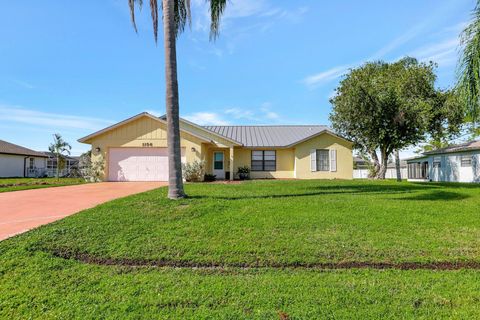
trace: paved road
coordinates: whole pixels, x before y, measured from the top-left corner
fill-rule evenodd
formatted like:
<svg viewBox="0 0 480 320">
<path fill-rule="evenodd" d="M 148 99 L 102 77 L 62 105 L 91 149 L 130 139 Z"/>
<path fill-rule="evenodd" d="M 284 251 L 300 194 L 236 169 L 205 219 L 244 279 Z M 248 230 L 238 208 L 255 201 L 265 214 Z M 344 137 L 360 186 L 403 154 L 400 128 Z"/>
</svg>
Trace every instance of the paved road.
<svg viewBox="0 0 480 320">
<path fill-rule="evenodd" d="M 167 184 L 164 182 L 105 182 L 101 183 L 79 185 L 28 190 L 0 193 L 0 241 L 17 234 L 25 232 L 31 229 L 63 218 L 85 209 L 90 208 L 102 203 L 115 199 L 161 187 Z"/>
</svg>

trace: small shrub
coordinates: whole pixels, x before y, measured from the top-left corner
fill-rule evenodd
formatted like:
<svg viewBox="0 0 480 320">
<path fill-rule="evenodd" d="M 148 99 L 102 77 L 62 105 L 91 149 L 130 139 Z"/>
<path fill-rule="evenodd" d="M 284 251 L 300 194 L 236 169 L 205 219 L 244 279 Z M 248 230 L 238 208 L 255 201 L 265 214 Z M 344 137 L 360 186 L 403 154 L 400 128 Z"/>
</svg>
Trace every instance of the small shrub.
<svg viewBox="0 0 480 320">
<path fill-rule="evenodd" d="M 204 177 L 204 181 L 207 182 L 212 182 L 216 180 L 216 175 L 210 174 L 205 174 Z"/>
<path fill-rule="evenodd" d="M 247 166 L 242 166 L 244 167 L 239 167 L 237 173 L 240 180 L 250 179 L 250 172 L 251 171 L 249 167 Z"/>
<path fill-rule="evenodd" d="M 205 172 L 205 161 L 195 161 L 191 163 L 182 164 L 183 170 L 184 179 L 188 182 L 197 182 L 202 181 L 202 178 L 204 178 Z"/>
<path fill-rule="evenodd" d="M 104 157 L 100 155 L 100 158 L 95 161 L 92 161 L 91 156 L 91 151 L 83 154 L 80 157 L 78 173 L 85 181 L 90 182 L 101 182 L 105 168 L 105 164 Z"/>
</svg>

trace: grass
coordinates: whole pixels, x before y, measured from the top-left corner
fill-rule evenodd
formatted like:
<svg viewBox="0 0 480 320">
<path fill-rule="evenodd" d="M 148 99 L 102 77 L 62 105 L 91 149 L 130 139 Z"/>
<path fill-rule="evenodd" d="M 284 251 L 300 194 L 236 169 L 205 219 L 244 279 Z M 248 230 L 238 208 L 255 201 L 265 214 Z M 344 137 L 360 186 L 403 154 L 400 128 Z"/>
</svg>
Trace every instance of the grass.
<svg viewBox="0 0 480 320">
<path fill-rule="evenodd" d="M 60 186 L 73 185 L 85 183 L 85 180 L 81 178 L 58 178 L 60 179 L 52 178 L 0 178 L 0 193 L 5 192 L 33 189 L 53 187 Z"/>
<path fill-rule="evenodd" d="M 447 270 L 411 270 L 359 268 L 343 269 L 318 269 L 319 264 L 364 263 L 406 263 L 410 264 L 480 262 L 480 186 L 457 184 L 423 184 L 357 181 L 253 181 L 237 185 L 191 184 L 186 187 L 190 198 L 176 202 L 165 200 L 165 188 L 113 201 L 0 243 L 0 318 L 170 318 L 273 319 L 350 318 L 354 315 L 362 319 L 395 318 L 478 318 L 480 314 L 480 271 L 473 269 Z M 177 267 L 130 266 L 158 263 Z"/>
</svg>

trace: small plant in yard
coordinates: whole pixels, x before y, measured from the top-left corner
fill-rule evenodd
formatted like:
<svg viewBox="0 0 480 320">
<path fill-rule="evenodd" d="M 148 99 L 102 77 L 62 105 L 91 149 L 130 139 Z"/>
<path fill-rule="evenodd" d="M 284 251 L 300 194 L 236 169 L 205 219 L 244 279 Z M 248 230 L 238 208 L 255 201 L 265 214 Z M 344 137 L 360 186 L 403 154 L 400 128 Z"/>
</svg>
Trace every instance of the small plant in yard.
<svg viewBox="0 0 480 320">
<path fill-rule="evenodd" d="M 201 160 L 203 161 L 195 161 L 191 163 L 183 164 L 182 163 L 182 167 L 184 178 L 187 182 L 198 182 L 202 181 L 202 178 L 204 178 L 205 172 L 205 161 Z"/>
<path fill-rule="evenodd" d="M 60 169 L 63 169 L 65 166 L 65 158 L 63 158 L 67 155 L 70 155 L 71 146 L 68 142 L 64 141 L 61 135 L 57 133 L 56 132 L 53 136 L 54 140 L 49 146 L 49 151 L 55 156 L 57 161 L 56 177 L 58 180 L 60 173 Z"/>
<path fill-rule="evenodd" d="M 246 166 L 243 166 L 238 168 L 237 174 L 240 180 L 250 179 L 250 167 Z"/>
<path fill-rule="evenodd" d="M 216 180 L 216 175 L 210 174 L 205 174 L 204 177 L 204 182 L 212 182 Z"/>
<path fill-rule="evenodd" d="M 99 159 L 92 162 L 91 157 L 91 150 L 81 155 L 79 167 L 80 175 L 88 182 L 100 182 L 105 168 L 103 156 Z"/>
</svg>

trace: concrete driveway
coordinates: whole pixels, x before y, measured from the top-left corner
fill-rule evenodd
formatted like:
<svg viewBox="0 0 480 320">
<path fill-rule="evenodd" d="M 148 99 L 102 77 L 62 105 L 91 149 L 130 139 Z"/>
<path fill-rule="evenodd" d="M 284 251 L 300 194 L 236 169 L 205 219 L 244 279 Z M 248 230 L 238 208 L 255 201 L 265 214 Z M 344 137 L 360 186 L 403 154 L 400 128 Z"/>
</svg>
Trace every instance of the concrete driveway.
<svg viewBox="0 0 480 320">
<path fill-rule="evenodd" d="M 38 189 L 19 191 L 0 193 L 0 241 L 17 234 L 22 233 L 31 229 L 60 219 L 80 211 L 114 199 L 146 191 L 167 185 L 167 182 L 104 182 L 100 183 Z"/>
</svg>

